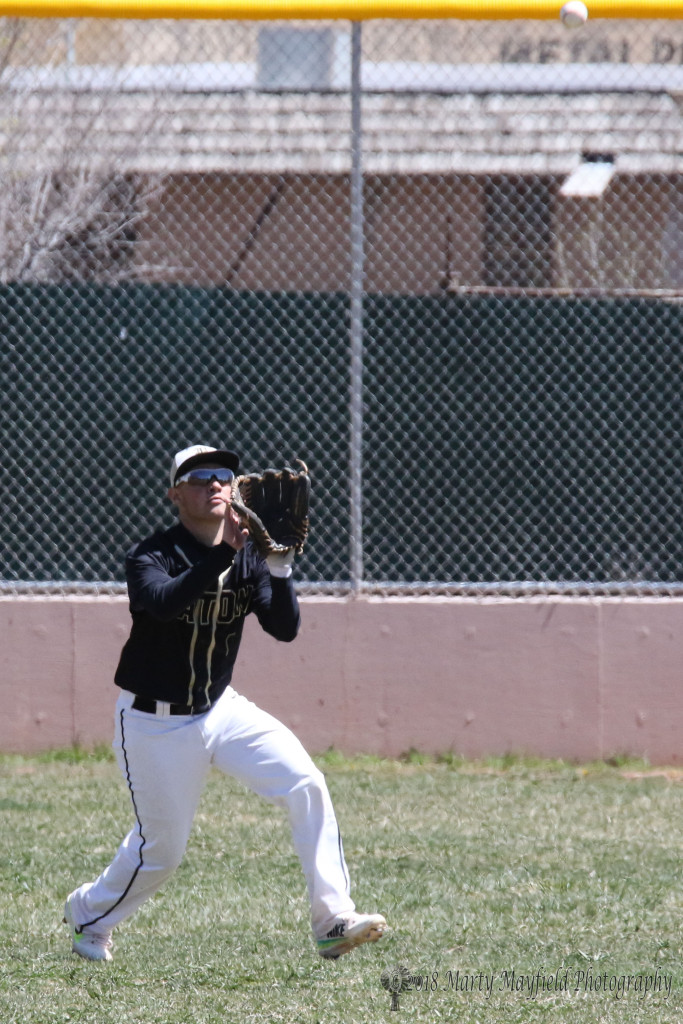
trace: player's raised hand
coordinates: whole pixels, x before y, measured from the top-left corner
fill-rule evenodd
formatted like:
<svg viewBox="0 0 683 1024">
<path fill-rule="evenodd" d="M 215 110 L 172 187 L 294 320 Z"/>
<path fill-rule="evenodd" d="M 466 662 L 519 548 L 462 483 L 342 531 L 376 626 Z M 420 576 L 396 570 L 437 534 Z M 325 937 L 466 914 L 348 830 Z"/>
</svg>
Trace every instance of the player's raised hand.
<svg viewBox="0 0 683 1024">
<path fill-rule="evenodd" d="M 223 542 L 227 543 L 236 550 L 241 550 L 244 546 L 249 536 L 249 531 L 242 527 L 240 520 L 236 513 L 229 504 L 226 509 L 223 530 Z"/>
</svg>

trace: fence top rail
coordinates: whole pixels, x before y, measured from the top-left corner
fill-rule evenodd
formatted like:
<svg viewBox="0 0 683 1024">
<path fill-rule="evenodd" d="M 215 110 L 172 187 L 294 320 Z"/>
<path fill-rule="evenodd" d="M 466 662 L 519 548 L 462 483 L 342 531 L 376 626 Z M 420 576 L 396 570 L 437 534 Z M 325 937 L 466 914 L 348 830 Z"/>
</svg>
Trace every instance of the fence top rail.
<svg viewBox="0 0 683 1024">
<path fill-rule="evenodd" d="M 300 596 L 317 597 L 402 597 L 414 599 L 430 597 L 445 598 L 565 598 L 607 597 L 638 600 L 646 598 L 683 599 L 683 582 L 640 581 L 604 582 L 574 581 L 533 581 L 440 583 L 427 581 L 411 583 L 392 581 L 372 583 L 362 582 L 358 587 L 349 582 L 315 581 L 297 580 L 296 587 Z M 17 598 L 126 597 L 128 592 L 126 583 L 111 581 L 0 581 L 0 600 Z"/>
<path fill-rule="evenodd" d="M 339 20 L 406 19 L 514 20 L 519 19 L 554 20 L 559 16 L 560 0 L 437 0 L 197 0 L 189 6 L 186 0 L 0 0 L 0 15 L 13 17 L 66 18 L 88 17 L 93 18 L 206 20 Z M 589 0 L 590 19 L 679 19 L 683 17 L 683 0 Z"/>
</svg>

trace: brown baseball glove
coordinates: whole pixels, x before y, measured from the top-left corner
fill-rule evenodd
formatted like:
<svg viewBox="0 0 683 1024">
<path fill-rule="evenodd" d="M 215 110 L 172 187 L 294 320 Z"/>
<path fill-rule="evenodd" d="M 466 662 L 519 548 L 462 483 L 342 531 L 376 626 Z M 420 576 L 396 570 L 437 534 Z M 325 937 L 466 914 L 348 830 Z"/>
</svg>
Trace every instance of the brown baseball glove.
<svg viewBox="0 0 683 1024">
<path fill-rule="evenodd" d="M 266 469 L 260 474 L 251 474 L 238 477 L 233 484 L 232 505 L 255 545 L 263 557 L 289 552 L 300 553 L 307 538 L 309 526 L 309 510 L 311 483 L 306 465 L 300 460 L 295 460 L 296 469 L 286 467 L 280 470 Z"/>
</svg>

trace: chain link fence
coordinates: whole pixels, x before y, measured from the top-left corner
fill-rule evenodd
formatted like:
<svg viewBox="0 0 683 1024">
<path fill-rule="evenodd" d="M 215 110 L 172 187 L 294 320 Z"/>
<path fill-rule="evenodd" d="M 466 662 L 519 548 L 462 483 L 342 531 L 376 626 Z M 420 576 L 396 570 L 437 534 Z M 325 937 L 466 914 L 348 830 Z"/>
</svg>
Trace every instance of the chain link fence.
<svg viewBox="0 0 683 1024">
<path fill-rule="evenodd" d="M 681 424 L 683 253 L 683 26 L 680 22 L 596 21 L 573 33 L 551 22 L 231 22 L 1 19 L 0 24 L 0 302 L 3 398 L 0 414 L 3 590 L 121 592 L 124 553 L 141 536 L 173 519 L 164 484 L 171 453 L 194 442 L 237 447 L 247 471 L 303 457 L 314 483 L 310 542 L 299 562 L 301 592 L 524 594 L 532 592 L 667 594 L 683 592 Z"/>
</svg>

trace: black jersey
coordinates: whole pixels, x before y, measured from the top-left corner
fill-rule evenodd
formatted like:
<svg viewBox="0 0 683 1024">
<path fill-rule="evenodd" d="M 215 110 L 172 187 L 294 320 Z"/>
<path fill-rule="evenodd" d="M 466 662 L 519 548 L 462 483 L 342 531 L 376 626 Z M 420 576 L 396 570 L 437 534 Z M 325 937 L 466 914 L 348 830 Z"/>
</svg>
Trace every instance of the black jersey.
<svg viewBox="0 0 683 1024">
<path fill-rule="evenodd" d="M 159 531 L 130 550 L 125 561 L 132 625 L 130 636 L 123 648 L 115 677 L 117 685 L 136 694 L 161 701 L 189 705 L 198 711 L 209 709 L 230 683 L 247 613 L 254 612 L 264 630 L 280 641 L 292 641 L 299 631 L 300 615 L 292 578 L 271 577 L 266 564 L 249 540 L 238 553 L 225 542 L 210 548 L 198 541 L 181 523 L 167 530 Z"/>
</svg>

